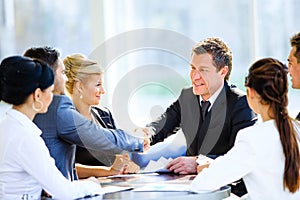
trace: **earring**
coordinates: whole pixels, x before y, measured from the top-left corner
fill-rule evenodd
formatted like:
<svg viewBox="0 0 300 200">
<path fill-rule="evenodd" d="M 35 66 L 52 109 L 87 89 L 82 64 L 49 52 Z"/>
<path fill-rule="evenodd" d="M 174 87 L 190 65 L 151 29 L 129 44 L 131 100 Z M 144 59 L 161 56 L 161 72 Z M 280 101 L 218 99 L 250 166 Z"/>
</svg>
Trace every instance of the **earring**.
<svg viewBox="0 0 300 200">
<path fill-rule="evenodd" d="M 43 102 L 42 102 L 38 100 L 36 102 L 40 104 L 40 107 L 38 108 L 35 107 L 35 102 L 32 103 L 32 109 L 37 112 L 40 112 L 42 110 L 43 106 Z"/>
<path fill-rule="evenodd" d="M 82 93 L 80 96 L 80 99 L 83 99 Z"/>
</svg>

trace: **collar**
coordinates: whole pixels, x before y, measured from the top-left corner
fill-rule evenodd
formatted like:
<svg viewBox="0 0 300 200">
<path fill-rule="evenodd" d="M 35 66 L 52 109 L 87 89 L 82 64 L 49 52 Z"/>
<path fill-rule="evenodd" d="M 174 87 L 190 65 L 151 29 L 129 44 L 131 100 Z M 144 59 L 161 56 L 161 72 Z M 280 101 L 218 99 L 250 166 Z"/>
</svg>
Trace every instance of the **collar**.
<svg viewBox="0 0 300 200">
<path fill-rule="evenodd" d="M 223 83 L 218 89 L 207 101 L 209 101 L 211 105 L 210 106 L 208 110 L 209 111 L 213 105 L 215 101 L 219 95 L 225 84 L 225 82 L 223 82 Z M 201 95 L 199 95 L 199 101 L 201 107 L 201 102 L 203 99 Z"/>
<path fill-rule="evenodd" d="M 27 116 L 21 112 L 16 110 L 12 108 L 11 108 L 6 112 L 8 117 L 12 118 L 19 122 L 19 123 L 27 129 L 32 130 L 28 132 L 34 135 L 39 135 L 39 137 L 42 133 L 42 132 Z"/>
</svg>

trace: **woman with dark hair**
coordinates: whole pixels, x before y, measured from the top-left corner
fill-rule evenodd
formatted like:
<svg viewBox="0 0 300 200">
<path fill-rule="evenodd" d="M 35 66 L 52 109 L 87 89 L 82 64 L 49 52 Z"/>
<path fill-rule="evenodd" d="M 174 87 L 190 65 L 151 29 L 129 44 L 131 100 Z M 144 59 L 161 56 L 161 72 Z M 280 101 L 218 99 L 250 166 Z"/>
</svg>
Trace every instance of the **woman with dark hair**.
<svg viewBox="0 0 300 200">
<path fill-rule="evenodd" d="M 7 112 L 0 124 L 0 199 L 41 199 L 42 188 L 55 198 L 62 199 L 74 199 L 88 195 L 99 194 L 101 191 L 100 185 L 92 181 L 85 181 L 81 182 L 77 181 L 72 182 L 67 180 L 56 167 L 43 140 L 40 136 L 42 131 L 31 121 L 37 113 L 43 113 L 47 112 L 48 107 L 52 100 L 53 96 L 53 91 L 54 75 L 52 70 L 46 63 L 21 56 L 13 56 L 4 59 L 1 63 L 0 68 L 0 100 L 13 105 Z"/>
<path fill-rule="evenodd" d="M 193 191 L 217 189 L 237 179 L 243 178 L 248 192 L 249 199 L 276 199 L 280 200 L 285 199 L 300 199 L 300 177 L 299 172 L 300 168 L 299 143 L 300 124 L 289 117 L 287 109 L 288 100 L 287 95 L 288 90 L 287 73 L 287 67 L 277 60 L 270 58 L 266 58 L 257 61 L 250 67 L 248 76 L 246 77 L 245 84 L 247 91 L 247 100 L 253 111 L 261 115 L 262 123 L 258 123 L 251 127 L 243 129 L 239 132 L 234 146 L 227 154 L 212 161 L 208 168 L 198 167 L 198 172 L 200 172 L 191 184 L 191 188 Z"/>
</svg>

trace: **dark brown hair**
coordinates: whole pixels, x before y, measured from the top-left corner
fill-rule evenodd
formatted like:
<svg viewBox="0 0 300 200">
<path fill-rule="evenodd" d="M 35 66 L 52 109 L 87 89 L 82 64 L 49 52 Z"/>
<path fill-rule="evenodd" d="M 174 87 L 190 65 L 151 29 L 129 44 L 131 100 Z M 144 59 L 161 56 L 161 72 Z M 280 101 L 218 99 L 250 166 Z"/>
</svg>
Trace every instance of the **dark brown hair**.
<svg viewBox="0 0 300 200">
<path fill-rule="evenodd" d="M 57 70 L 58 66 L 58 60 L 60 56 L 60 54 L 59 50 L 49 46 L 45 46 L 41 47 L 34 47 L 30 48 L 25 51 L 24 56 L 28 57 L 33 58 L 39 59 L 47 63 L 52 68 L 54 72 Z"/>
<path fill-rule="evenodd" d="M 297 58 L 297 62 L 300 63 L 300 33 L 297 33 L 297 34 L 293 36 L 290 40 L 291 47 L 295 47 L 296 49 L 294 56 Z"/>
<path fill-rule="evenodd" d="M 283 184 L 284 188 L 288 188 L 288 190 L 292 193 L 296 192 L 299 188 L 300 181 L 299 176 L 300 163 L 299 148 L 297 140 L 296 132 L 294 128 L 292 119 L 289 117 L 287 109 L 288 99 L 287 95 L 288 89 L 288 84 L 287 75 L 288 71 L 286 66 L 279 61 L 271 58 L 266 58 L 259 60 L 252 65 L 249 70 L 249 74 L 245 82 L 245 86 L 252 88 L 260 95 L 261 99 L 261 103 L 270 105 L 270 117 L 275 119 L 276 125 L 278 129 L 283 150 L 285 157 L 285 164 L 284 171 Z"/>
<path fill-rule="evenodd" d="M 229 81 L 230 74 L 232 70 L 232 55 L 231 51 L 227 45 L 220 39 L 219 38 L 211 37 L 197 43 L 192 49 L 192 53 L 194 53 L 197 55 L 208 53 L 212 56 L 214 66 L 216 67 L 217 71 L 220 71 L 223 67 L 228 66 L 228 71 L 225 77 L 225 80 Z"/>
</svg>

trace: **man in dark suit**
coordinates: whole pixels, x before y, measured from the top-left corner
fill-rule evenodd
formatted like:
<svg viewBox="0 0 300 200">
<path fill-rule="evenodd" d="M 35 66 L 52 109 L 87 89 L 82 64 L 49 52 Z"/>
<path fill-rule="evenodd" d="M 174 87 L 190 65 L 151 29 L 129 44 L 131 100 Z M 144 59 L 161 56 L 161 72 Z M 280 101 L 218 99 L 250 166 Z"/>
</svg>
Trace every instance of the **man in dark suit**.
<svg viewBox="0 0 300 200">
<path fill-rule="evenodd" d="M 49 150 L 50 154 L 54 159 L 57 167 L 65 177 L 71 180 L 76 180 L 77 176 L 75 166 L 75 151 L 77 145 L 84 147 L 93 151 L 101 152 L 105 161 L 105 152 L 116 153 L 120 153 L 124 150 L 129 151 L 143 151 L 144 141 L 128 134 L 122 130 L 118 129 L 105 129 L 82 116 L 75 108 L 71 100 L 64 93 L 65 78 L 64 71 L 65 68 L 61 59 L 58 50 L 50 47 L 29 48 L 24 54 L 25 56 L 42 60 L 51 66 L 55 75 L 53 100 L 48 109 L 47 113 L 36 115 L 34 122 L 42 131 L 41 137 L 44 139 L 45 143 Z M 79 170 L 83 173 L 89 173 L 90 171 L 88 167 L 81 166 Z"/>
<path fill-rule="evenodd" d="M 296 34 L 290 39 L 291 50 L 288 58 L 288 65 L 290 76 L 291 76 L 292 88 L 299 89 L 300 89 L 300 32 Z M 300 120 L 300 111 L 296 118 L 298 120 Z"/>
<path fill-rule="evenodd" d="M 232 55 L 230 50 L 224 42 L 218 38 L 209 38 L 200 42 L 193 47 L 192 52 L 190 77 L 192 82 L 192 87 L 183 89 L 178 99 L 155 121 L 147 125 L 148 128 L 144 129 L 151 138 L 151 145 L 160 142 L 181 128 L 185 136 L 187 147 L 186 156 L 179 157 L 172 160 L 166 167 L 176 173 L 183 174 L 189 174 L 196 173 L 197 164 L 196 161 L 198 155 L 203 154 L 213 158 L 224 154 L 232 148 L 238 131 L 243 128 L 253 125 L 256 120 L 256 116 L 248 106 L 245 94 L 239 90 L 236 86 L 228 84 L 229 77 L 232 67 Z"/>
</svg>

